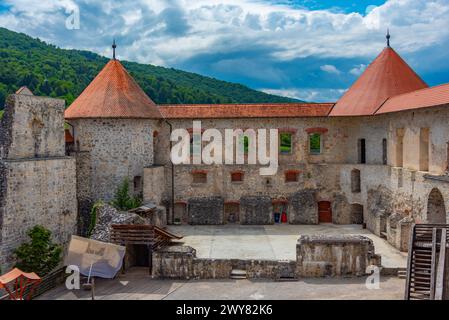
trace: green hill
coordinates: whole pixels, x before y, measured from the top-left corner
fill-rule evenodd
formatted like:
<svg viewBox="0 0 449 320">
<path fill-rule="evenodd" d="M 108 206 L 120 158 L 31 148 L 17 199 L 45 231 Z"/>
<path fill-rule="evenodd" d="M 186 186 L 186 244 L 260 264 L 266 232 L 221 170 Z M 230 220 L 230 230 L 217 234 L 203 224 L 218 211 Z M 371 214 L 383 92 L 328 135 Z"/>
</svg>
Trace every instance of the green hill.
<svg viewBox="0 0 449 320">
<path fill-rule="evenodd" d="M 21 33 L 17 33 L 4 28 L 0 28 L 0 109 L 4 104 L 5 97 L 9 94 L 14 92 L 21 86 L 26 85 L 37 95 L 57 97 L 65 99 L 68 105 L 76 98 L 108 61 L 108 58 L 86 51 L 61 49 Z M 156 102 L 160 104 L 199 103 L 248 103 L 291 102 L 296 100 L 288 98 L 266 94 L 241 85 L 218 80 L 196 74 L 168 68 L 123 61 L 124 65 L 146 93 Z"/>
</svg>

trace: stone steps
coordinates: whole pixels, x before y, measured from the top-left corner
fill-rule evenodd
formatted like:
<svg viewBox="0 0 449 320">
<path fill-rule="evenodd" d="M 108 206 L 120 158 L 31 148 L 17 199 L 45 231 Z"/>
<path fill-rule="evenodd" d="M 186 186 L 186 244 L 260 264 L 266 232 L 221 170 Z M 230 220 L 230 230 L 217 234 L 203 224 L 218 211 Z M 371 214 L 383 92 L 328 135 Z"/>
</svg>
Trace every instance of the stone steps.
<svg viewBox="0 0 449 320">
<path fill-rule="evenodd" d="M 406 279 L 407 275 L 407 269 L 405 268 L 398 268 L 397 274 L 398 278 L 402 279 Z"/>
<path fill-rule="evenodd" d="M 231 272 L 230 278 L 233 279 L 241 280 L 243 279 L 247 279 L 247 274 L 246 270 L 234 269 Z"/>
</svg>

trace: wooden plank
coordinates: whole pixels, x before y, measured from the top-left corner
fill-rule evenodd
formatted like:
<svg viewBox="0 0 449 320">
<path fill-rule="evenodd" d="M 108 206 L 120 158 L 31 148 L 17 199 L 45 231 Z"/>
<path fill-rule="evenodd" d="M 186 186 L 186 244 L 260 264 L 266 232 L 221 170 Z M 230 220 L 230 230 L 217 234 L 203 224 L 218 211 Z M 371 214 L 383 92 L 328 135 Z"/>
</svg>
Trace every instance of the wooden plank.
<svg viewBox="0 0 449 320">
<path fill-rule="evenodd" d="M 431 271 L 432 269 L 431 276 L 431 280 L 430 299 L 434 301 L 435 295 L 435 277 L 436 259 L 437 239 L 437 229 L 438 228 L 434 227 L 432 233 L 433 233 L 432 238 L 432 252 Z"/>
<path fill-rule="evenodd" d="M 435 300 L 441 300 L 443 299 L 444 277 L 445 270 L 446 250 L 446 238 L 447 234 L 445 228 L 443 228 L 441 232 L 441 242 L 439 256 L 438 264 L 436 272 L 436 274 L 435 297 L 434 295 Z"/>
<path fill-rule="evenodd" d="M 408 254 L 407 263 L 407 270 L 406 285 L 405 296 L 405 300 L 410 300 L 410 291 L 411 275 L 411 271 L 413 252 L 413 247 L 414 237 L 416 230 L 416 224 L 413 224 L 412 229 L 410 233 L 409 242 Z"/>
</svg>

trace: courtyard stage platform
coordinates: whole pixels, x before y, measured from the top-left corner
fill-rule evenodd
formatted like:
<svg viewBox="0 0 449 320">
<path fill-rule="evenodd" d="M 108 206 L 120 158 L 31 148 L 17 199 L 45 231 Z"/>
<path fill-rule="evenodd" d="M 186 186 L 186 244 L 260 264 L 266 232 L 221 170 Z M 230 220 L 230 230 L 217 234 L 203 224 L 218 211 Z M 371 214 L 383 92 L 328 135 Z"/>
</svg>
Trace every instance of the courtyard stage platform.
<svg viewBox="0 0 449 320">
<path fill-rule="evenodd" d="M 183 239 L 178 243 L 195 248 L 197 258 L 260 260 L 296 260 L 296 244 L 300 235 L 322 234 L 333 235 L 341 234 L 352 235 L 363 235 L 373 240 L 376 253 L 382 256 L 382 266 L 386 268 L 406 268 L 407 260 L 407 254 L 400 251 L 392 246 L 385 240 L 375 235 L 360 225 L 339 225 L 331 224 L 309 225 L 276 224 L 278 225 L 236 225 L 192 226 L 188 225 L 176 226 L 169 226 L 169 230 L 175 233 L 184 235 Z"/>
<path fill-rule="evenodd" d="M 120 274 L 116 279 L 95 279 L 95 300 L 225 300 L 229 299 L 244 300 L 261 300 L 265 299 L 278 300 L 312 299 L 355 300 L 402 300 L 404 295 L 405 280 L 396 277 L 382 276 L 380 280 L 380 289 L 374 290 L 368 290 L 365 285 L 366 277 L 346 278 L 316 278 L 290 282 L 282 282 L 258 280 L 163 280 L 152 279 L 148 274 L 148 269 L 135 267 L 124 274 Z M 62 285 L 36 298 L 40 300 L 91 300 L 91 292 L 82 289 L 78 290 L 68 290 Z"/>
</svg>

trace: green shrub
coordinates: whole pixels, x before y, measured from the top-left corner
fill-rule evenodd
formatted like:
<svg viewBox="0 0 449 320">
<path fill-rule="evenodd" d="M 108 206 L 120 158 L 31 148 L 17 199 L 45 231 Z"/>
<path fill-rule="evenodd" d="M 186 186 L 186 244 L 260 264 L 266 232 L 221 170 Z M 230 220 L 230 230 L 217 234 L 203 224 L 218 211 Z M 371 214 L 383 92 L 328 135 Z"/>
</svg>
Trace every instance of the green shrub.
<svg viewBox="0 0 449 320">
<path fill-rule="evenodd" d="M 31 242 L 24 243 L 18 248 L 14 252 L 17 259 L 16 267 L 26 272 L 35 272 L 41 277 L 47 274 L 57 267 L 61 259 L 62 249 L 59 245 L 52 243 L 51 238 L 51 232 L 44 227 L 39 225 L 37 225 L 28 231 L 27 235 L 31 238 Z"/>
<path fill-rule="evenodd" d="M 96 225 L 97 219 L 97 211 L 99 207 L 103 206 L 104 203 L 100 200 L 101 201 L 97 201 L 93 206 L 91 210 L 90 218 L 90 222 L 87 235 L 89 236 L 87 237 L 91 237 L 93 231 Z"/>
<path fill-rule="evenodd" d="M 111 203 L 112 206 L 119 210 L 126 211 L 139 207 L 142 203 L 141 199 L 137 197 L 131 197 L 129 194 L 129 182 L 128 178 L 125 178 L 121 185 L 118 187 L 114 198 Z"/>
</svg>

